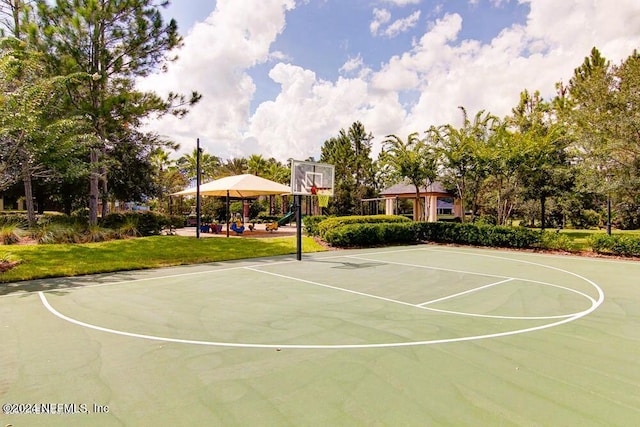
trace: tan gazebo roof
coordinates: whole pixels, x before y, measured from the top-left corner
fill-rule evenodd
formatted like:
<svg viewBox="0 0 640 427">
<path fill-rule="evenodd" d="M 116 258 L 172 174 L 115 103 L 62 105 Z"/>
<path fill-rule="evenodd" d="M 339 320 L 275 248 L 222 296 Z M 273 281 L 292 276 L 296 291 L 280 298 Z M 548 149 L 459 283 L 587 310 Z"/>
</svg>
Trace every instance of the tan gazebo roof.
<svg viewBox="0 0 640 427">
<path fill-rule="evenodd" d="M 289 186 L 250 174 L 237 175 L 225 177 L 200 185 L 200 194 L 203 196 L 213 196 L 239 198 L 246 198 L 255 197 L 263 195 L 284 194 L 291 194 L 291 189 Z M 171 194 L 181 196 L 196 195 L 196 188 L 195 187 Z"/>
</svg>

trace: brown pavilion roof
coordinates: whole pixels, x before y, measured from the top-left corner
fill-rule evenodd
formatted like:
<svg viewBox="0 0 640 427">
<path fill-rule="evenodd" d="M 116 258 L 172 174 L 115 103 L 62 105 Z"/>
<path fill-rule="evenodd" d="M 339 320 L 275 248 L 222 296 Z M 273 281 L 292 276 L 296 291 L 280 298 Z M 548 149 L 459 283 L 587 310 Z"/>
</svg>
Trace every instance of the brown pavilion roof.
<svg viewBox="0 0 640 427">
<path fill-rule="evenodd" d="M 396 184 L 382 191 L 380 194 L 384 196 L 401 196 L 399 195 L 415 196 L 415 185 L 404 182 L 402 183 Z M 453 194 L 449 193 L 440 182 L 434 182 L 426 186 L 420 187 L 420 194 L 435 194 L 442 195 L 453 196 Z"/>
</svg>

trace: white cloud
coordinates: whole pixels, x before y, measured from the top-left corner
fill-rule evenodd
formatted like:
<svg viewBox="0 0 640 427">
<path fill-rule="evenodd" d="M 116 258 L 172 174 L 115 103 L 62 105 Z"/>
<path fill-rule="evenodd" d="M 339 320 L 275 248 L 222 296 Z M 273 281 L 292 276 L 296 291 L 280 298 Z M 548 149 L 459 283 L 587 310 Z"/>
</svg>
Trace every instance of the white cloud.
<svg viewBox="0 0 640 427">
<path fill-rule="evenodd" d="M 346 61 L 340 69 L 340 72 L 348 74 L 353 72 L 363 67 L 364 63 L 361 55 L 360 54 L 356 57 L 354 58 L 350 58 L 347 62 Z"/>
<path fill-rule="evenodd" d="M 373 13 L 373 19 L 370 24 L 369 28 L 372 35 L 376 36 L 380 34 L 390 38 L 397 36 L 399 34 L 407 31 L 415 26 L 419 20 L 421 13 L 419 10 L 414 12 L 406 18 L 396 20 L 390 24 L 383 30 L 381 31 L 382 26 L 391 21 L 391 13 L 385 9 L 374 8 Z"/>
<path fill-rule="evenodd" d="M 339 129 L 349 127 L 354 121 L 359 120 L 364 124 L 366 129 L 380 136 L 387 130 L 405 119 L 405 114 L 394 92 L 372 92 L 365 79 L 360 78 L 348 79 L 340 77 L 335 83 L 321 80 L 312 72 L 290 64 L 277 64 L 270 73 L 271 78 L 281 85 L 281 92 L 275 100 L 262 103 L 252 117 L 247 138 L 255 138 L 259 143 L 261 153 L 281 159 L 292 157 L 305 159 L 310 156 L 318 158 L 323 141 L 336 134 Z"/>
<path fill-rule="evenodd" d="M 598 47 L 604 56 L 616 63 L 628 56 L 640 45 L 640 3 L 636 0 L 594 0 L 587 2 L 576 0 L 518 0 L 531 7 L 526 23 L 507 27 L 488 43 L 459 38 L 465 24 L 458 14 L 448 14 L 433 22 L 406 52 L 392 57 L 374 69 L 367 67 L 361 55 L 349 59 L 341 68 L 342 76 L 333 81 L 320 80 L 313 70 L 282 62 L 273 65 L 269 77 L 281 87 L 275 98 L 259 105 L 252 116 L 248 108 L 256 86 L 245 71 L 255 64 L 286 57 L 286 53 L 270 53 L 270 46 L 285 26 L 285 12 L 293 7 L 293 1 L 218 0 L 218 8 L 205 22 L 194 27 L 186 40 L 180 61 L 172 66 L 169 74 L 149 79 L 147 84 L 156 89 L 164 87 L 182 93 L 196 88 L 206 96 L 184 121 L 165 120 L 153 125 L 163 133 L 194 142 L 199 135 L 204 142 L 211 141 L 207 151 L 221 156 L 230 151 L 245 156 L 258 153 L 284 160 L 290 157 L 304 158 L 318 155 L 324 141 L 359 119 L 374 136 L 374 153 L 378 150 L 385 135 L 393 133 L 403 137 L 414 131 L 423 131 L 432 125 L 451 124 L 460 125 L 461 117 L 458 105 L 465 106 L 471 115 L 482 109 L 503 117 L 517 104 L 520 92 L 525 89 L 540 90 L 543 96 L 553 97 L 557 80 L 567 81 L 593 46 Z M 383 25 L 391 21 L 391 14 L 384 9 L 377 9 L 375 33 L 379 33 Z M 399 102 L 399 93 L 417 93 L 417 101 L 406 108 Z"/>
<path fill-rule="evenodd" d="M 204 96 L 183 121 L 169 116 L 152 123 L 150 127 L 182 144 L 185 152 L 199 136 L 207 151 L 224 157 L 234 150 L 234 145 L 243 138 L 242 133 L 246 128 L 249 117 L 249 106 L 256 88 L 246 70 L 254 65 L 274 59 L 285 58 L 285 54 L 278 52 L 270 52 L 270 46 L 285 26 L 285 12 L 295 6 L 294 0 L 218 0 L 216 8 L 206 20 L 195 25 L 184 39 L 184 46 L 179 52 L 179 60 L 170 65 L 167 73 L 151 76 L 140 83 L 141 88 L 154 90 L 159 93 L 175 92 L 188 94 L 194 89 Z"/>
<path fill-rule="evenodd" d="M 370 31 L 372 35 L 377 35 L 379 30 L 382 25 L 390 21 L 391 15 L 389 11 L 385 9 L 374 8 L 373 13 L 374 17 L 373 20 L 370 24 Z"/>
<path fill-rule="evenodd" d="M 416 25 L 419 20 L 421 13 L 420 11 L 416 11 L 406 18 L 397 20 L 388 26 L 383 33 L 386 37 L 394 37 L 400 33 L 405 32 L 412 28 Z"/>
</svg>

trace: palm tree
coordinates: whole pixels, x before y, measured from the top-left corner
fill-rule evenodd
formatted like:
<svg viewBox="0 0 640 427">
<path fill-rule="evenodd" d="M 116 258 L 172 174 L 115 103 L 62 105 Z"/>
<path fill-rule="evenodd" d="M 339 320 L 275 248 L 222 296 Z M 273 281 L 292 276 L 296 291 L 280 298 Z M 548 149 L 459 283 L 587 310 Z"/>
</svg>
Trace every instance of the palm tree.
<svg viewBox="0 0 640 427">
<path fill-rule="evenodd" d="M 219 157 L 202 152 L 200 157 L 201 175 L 203 181 L 209 181 L 215 178 L 220 174 L 221 164 Z M 194 148 L 191 154 L 185 154 L 177 160 L 176 164 L 189 181 L 196 179 L 197 159 L 197 148 Z"/>
<path fill-rule="evenodd" d="M 424 217 L 421 209 L 420 198 L 420 187 L 429 185 L 435 179 L 436 173 L 436 155 L 434 150 L 426 144 L 425 140 L 418 139 L 418 133 L 414 132 L 409 135 L 406 141 L 404 141 L 396 135 L 388 135 L 383 143 L 383 150 L 380 155 L 380 160 L 394 171 L 396 176 L 402 179 L 408 179 L 415 186 L 416 198 L 416 208 L 414 214 L 414 220 L 418 221 Z"/>
<path fill-rule="evenodd" d="M 259 176 L 265 176 L 268 172 L 268 166 L 269 166 L 268 162 L 262 155 L 258 155 L 254 154 L 255 155 L 251 155 L 247 161 L 247 172 L 254 175 Z"/>
<path fill-rule="evenodd" d="M 232 158 L 227 160 L 224 164 L 222 164 L 220 172 L 222 176 L 228 176 L 239 175 L 247 173 L 247 169 L 248 167 L 246 158 Z"/>
</svg>

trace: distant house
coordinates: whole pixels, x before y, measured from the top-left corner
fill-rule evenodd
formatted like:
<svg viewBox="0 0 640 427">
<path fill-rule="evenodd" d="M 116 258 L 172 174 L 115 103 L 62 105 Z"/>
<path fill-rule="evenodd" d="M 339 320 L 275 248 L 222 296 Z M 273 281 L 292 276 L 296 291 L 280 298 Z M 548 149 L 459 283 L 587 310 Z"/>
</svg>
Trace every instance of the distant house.
<svg viewBox="0 0 640 427">
<path fill-rule="evenodd" d="M 415 188 L 412 184 L 402 183 L 394 185 L 382 191 L 380 195 L 384 198 L 385 206 L 385 214 L 392 215 L 397 213 L 397 202 L 401 199 L 413 199 L 413 208 L 415 213 L 418 202 L 423 206 L 422 212 L 426 212 L 426 221 L 431 222 L 436 222 L 439 215 L 452 215 L 456 217 L 461 217 L 462 213 L 460 200 L 455 197 L 455 195 L 447 191 L 440 182 L 434 182 L 427 186 L 419 189 L 419 197 L 416 201 L 416 193 Z"/>
</svg>

